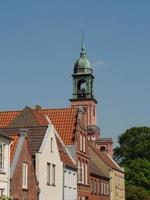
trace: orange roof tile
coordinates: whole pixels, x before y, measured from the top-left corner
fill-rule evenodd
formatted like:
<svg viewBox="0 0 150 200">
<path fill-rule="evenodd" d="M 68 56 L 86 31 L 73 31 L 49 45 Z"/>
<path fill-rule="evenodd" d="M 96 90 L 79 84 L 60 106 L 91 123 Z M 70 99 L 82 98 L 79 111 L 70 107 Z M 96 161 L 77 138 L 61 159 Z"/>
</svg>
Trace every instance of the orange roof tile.
<svg viewBox="0 0 150 200">
<path fill-rule="evenodd" d="M 10 146 L 10 162 L 11 164 L 16 150 L 16 148 L 19 140 L 19 136 L 17 135 L 18 134 L 14 135 L 10 137 L 12 141 L 11 145 Z"/>
<path fill-rule="evenodd" d="M 64 108 L 60 109 L 40 109 L 38 110 L 34 109 L 30 109 L 33 111 L 31 111 L 36 120 L 39 124 L 40 125 L 47 125 L 47 121 L 44 116 L 43 116 L 40 114 L 47 115 L 59 134 L 63 141 L 66 145 L 71 144 L 73 144 L 74 134 L 76 126 L 77 120 L 77 113 L 78 109 L 74 108 Z M 5 112 L 0 112 L 0 128 L 7 127 L 8 127 L 13 120 L 18 116 L 21 111 L 9 111 Z"/>
<path fill-rule="evenodd" d="M 75 108 L 64 108 L 62 109 L 41 109 L 39 112 L 43 114 L 48 116 L 50 120 L 56 129 L 64 143 L 65 144 L 73 144 L 74 134 L 76 126 L 77 120 L 77 109 Z"/>
<path fill-rule="evenodd" d="M 5 112 L 0 112 L 0 128 L 6 127 L 10 125 L 9 124 L 13 121 L 12 120 L 19 115 L 20 111 L 3 111 Z"/>
<path fill-rule="evenodd" d="M 68 154 L 68 153 L 64 147 L 63 146 L 61 142 L 57 136 L 56 135 L 56 139 L 59 152 L 60 157 L 64 164 L 74 169 L 76 169 L 76 166 L 75 165 Z"/>
</svg>

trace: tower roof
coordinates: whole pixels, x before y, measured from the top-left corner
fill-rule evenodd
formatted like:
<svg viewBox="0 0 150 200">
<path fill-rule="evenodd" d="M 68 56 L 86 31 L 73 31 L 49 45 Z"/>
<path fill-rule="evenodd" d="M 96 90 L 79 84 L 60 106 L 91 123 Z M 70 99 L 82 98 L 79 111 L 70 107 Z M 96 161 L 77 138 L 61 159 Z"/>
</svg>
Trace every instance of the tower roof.
<svg viewBox="0 0 150 200">
<path fill-rule="evenodd" d="M 75 63 L 74 68 L 74 73 L 78 73 L 87 74 L 92 73 L 92 70 L 90 62 L 88 59 L 84 44 L 84 36 L 82 32 L 82 38 L 81 47 L 80 56 Z"/>
</svg>

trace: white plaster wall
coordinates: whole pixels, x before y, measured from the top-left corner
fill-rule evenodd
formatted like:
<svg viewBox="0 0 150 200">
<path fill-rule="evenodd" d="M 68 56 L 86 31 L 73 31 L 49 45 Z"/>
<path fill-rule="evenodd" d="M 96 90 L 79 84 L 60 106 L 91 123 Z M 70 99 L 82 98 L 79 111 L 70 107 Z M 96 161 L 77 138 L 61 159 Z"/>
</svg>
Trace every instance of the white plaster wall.
<svg viewBox="0 0 150 200">
<path fill-rule="evenodd" d="M 64 175 L 64 200 L 77 200 L 77 172 L 71 169 L 65 168 L 64 167 L 64 172 L 65 170 L 67 175 L 68 176 Z M 73 173 L 75 173 L 74 181 L 73 179 Z"/>
<path fill-rule="evenodd" d="M 40 192 L 39 196 L 39 200 L 46 200 L 50 199 L 61 200 L 63 199 L 63 164 L 61 160 L 60 159 L 55 136 L 53 126 L 50 125 L 45 136 L 44 140 L 40 149 L 40 152 L 36 154 L 36 173 L 37 179 L 39 183 Z M 47 184 L 47 163 L 55 164 L 56 166 L 56 173 L 55 180 L 56 186 L 48 185 Z M 50 143 L 51 138 L 53 138 L 53 152 L 51 152 Z M 51 177 L 52 179 L 52 174 Z"/>
<path fill-rule="evenodd" d="M 5 144 L 4 149 L 4 170 L 2 171 L 0 171 L 0 189 L 4 189 L 4 194 L 5 196 L 9 196 L 10 190 L 10 149 L 9 140 L 8 140 L 0 135 L 0 142 L 4 144 Z"/>
</svg>

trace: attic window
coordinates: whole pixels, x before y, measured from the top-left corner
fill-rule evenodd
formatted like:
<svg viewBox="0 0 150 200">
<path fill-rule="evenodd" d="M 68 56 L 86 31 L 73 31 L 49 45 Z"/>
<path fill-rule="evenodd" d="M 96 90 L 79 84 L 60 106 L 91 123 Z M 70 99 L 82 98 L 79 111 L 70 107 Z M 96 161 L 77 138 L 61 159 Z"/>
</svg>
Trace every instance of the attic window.
<svg viewBox="0 0 150 200">
<path fill-rule="evenodd" d="M 51 152 L 53 153 L 53 138 L 51 138 L 50 145 Z"/>
</svg>

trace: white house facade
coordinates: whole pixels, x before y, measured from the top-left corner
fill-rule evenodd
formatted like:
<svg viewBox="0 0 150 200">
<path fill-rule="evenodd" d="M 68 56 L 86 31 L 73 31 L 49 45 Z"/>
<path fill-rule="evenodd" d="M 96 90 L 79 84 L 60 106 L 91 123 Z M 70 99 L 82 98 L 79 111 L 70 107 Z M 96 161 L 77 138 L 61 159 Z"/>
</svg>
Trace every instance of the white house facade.
<svg viewBox="0 0 150 200">
<path fill-rule="evenodd" d="M 73 169 L 66 166 L 65 168 L 64 166 L 64 200 L 77 200 L 77 172 Z"/>
<path fill-rule="evenodd" d="M 39 151 L 36 155 L 36 172 L 37 180 L 39 183 L 39 187 L 40 191 L 39 196 L 39 200 L 52 199 L 58 200 L 62 200 L 63 198 L 63 163 L 60 158 L 58 149 L 54 130 L 53 125 L 50 124 L 47 130 L 43 141 Z"/>
<path fill-rule="evenodd" d="M 10 139 L 2 133 L 0 131 L 0 196 L 5 195 L 5 196 L 9 196 L 10 186 Z"/>
</svg>

